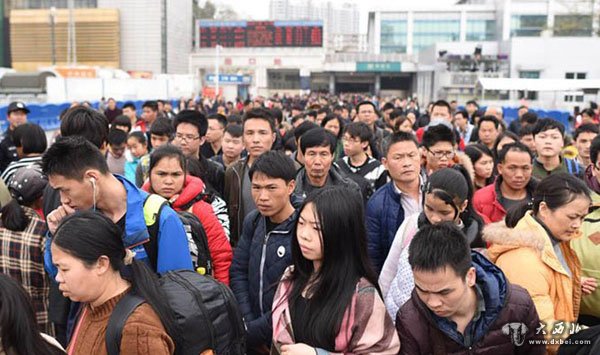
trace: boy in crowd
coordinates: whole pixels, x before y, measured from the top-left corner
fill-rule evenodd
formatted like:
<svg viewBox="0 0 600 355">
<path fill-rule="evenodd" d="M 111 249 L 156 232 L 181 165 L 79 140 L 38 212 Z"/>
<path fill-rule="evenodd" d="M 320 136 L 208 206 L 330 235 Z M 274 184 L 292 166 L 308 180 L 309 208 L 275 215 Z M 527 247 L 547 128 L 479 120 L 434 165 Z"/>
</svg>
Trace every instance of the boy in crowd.
<svg viewBox="0 0 600 355">
<path fill-rule="evenodd" d="M 152 144 L 152 150 L 169 143 L 173 138 L 174 130 L 172 122 L 166 118 L 162 117 L 157 119 L 150 129 L 150 140 Z M 141 187 L 148 177 L 149 173 L 150 159 L 151 152 L 141 157 L 135 172 L 135 182 L 137 187 Z"/>
<path fill-rule="evenodd" d="M 365 123 L 359 122 L 353 122 L 346 126 L 342 137 L 345 156 L 337 160 L 335 164 L 338 168 L 348 176 L 352 178 L 357 178 L 366 180 L 373 192 L 386 183 L 386 178 L 385 169 L 380 162 L 367 154 L 369 143 L 373 137 L 373 133 Z"/>
<path fill-rule="evenodd" d="M 114 174 L 123 175 L 125 174 L 125 164 L 127 161 L 125 152 L 127 148 L 127 139 L 128 135 L 122 130 L 117 128 L 113 128 L 109 131 L 108 138 L 108 150 L 106 154 L 106 158 L 108 166 L 110 172 Z"/>
<path fill-rule="evenodd" d="M 222 141 L 222 153 L 210 159 L 218 163 L 226 169 L 241 159 L 244 151 L 243 137 L 243 129 L 241 125 L 230 125 L 225 128 Z"/>
<path fill-rule="evenodd" d="M 225 127 L 227 126 L 227 120 L 225 116 L 218 113 L 207 116 L 208 126 L 206 134 L 206 142 L 202 145 L 200 153 L 208 160 L 214 156 L 222 154 L 222 141 L 224 134 Z"/>
<path fill-rule="evenodd" d="M 575 160 L 569 159 L 564 157 L 560 154 L 564 145 L 564 139 L 565 129 L 563 124 L 551 118 L 545 118 L 539 120 L 534 131 L 534 139 L 536 147 L 537 155 L 534 161 L 533 168 L 533 175 L 540 180 L 552 174 L 560 172 L 567 172 L 579 178 L 583 178 L 584 168 Z"/>
<path fill-rule="evenodd" d="M 257 353 L 268 353 L 272 337 L 272 328 L 271 311 L 275 289 L 274 285 L 279 281 L 284 271 L 291 263 L 291 240 L 297 216 L 295 209 L 290 200 L 295 186 L 295 168 L 292 160 L 280 152 L 268 151 L 258 157 L 249 169 L 249 176 L 251 183 L 252 198 L 257 208 L 249 213 L 244 220 L 242 232 L 239 242 L 235 250 L 230 272 L 230 286 L 238 302 L 247 330 L 247 345 L 250 354 Z"/>
</svg>

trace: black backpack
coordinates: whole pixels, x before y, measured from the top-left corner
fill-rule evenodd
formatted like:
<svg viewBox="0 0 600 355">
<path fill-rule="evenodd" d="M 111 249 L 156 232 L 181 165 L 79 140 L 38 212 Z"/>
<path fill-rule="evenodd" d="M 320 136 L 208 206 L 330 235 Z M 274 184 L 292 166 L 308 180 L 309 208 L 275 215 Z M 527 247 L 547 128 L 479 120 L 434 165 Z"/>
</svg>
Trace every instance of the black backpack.
<svg viewBox="0 0 600 355">
<path fill-rule="evenodd" d="M 194 270 L 203 275 L 213 275 L 213 267 L 206 233 L 200 220 L 193 213 L 186 211 L 176 211 L 180 219 L 184 226 L 188 240 L 188 244 Z M 160 215 L 164 206 L 168 206 L 168 201 L 159 195 L 151 194 L 146 199 L 144 203 L 144 216 L 150 237 L 149 241 L 143 244 L 153 269 L 156 271 L 158 251 L 158 234 Z M 194 200 L 185 210 L 189 209 L 198 200 Z"/>
<path fill-rule="evenodd" d="M 168 303 L 176 320 L 178 331 L 177 337 L 173 339 L 176 343 L 175 353 L 179 355 L 197 355 L 204 352 L 216 354 L 245 354 L 246 349 L 245 338 L 245 326 L 235 298 L 231 290 L 223 284 L 208 276 L 201 275 L 190 270 L 169 271 L 160 278 L 161 289 L 166 295 Z M 107 327 L 105 339 L 108 355 L 119 355 L 122 333 L 125 323 L 134 310 L 144 302 L 142 298 L 132 293 L 127 293 L 117 304 L 110 317 Z"/>
</svg>

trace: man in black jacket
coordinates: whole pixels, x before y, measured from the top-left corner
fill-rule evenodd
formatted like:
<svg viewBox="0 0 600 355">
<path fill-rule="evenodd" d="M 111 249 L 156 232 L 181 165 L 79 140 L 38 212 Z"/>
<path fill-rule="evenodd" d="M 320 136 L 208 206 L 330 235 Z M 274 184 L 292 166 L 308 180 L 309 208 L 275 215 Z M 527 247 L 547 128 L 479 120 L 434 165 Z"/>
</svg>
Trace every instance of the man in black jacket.
<svg viewBox="0 0 600 355">
<path fill-rule="evenodd" d="M 7 112 L 7 121 L 9 122 L 9 126 L 4 135 L 3 139 L 0 143 L 0 172 L 3 172 L 12 161 L 18 160 L 18 156 L 12 135 L 16 127 L 27 122 L 27 115 L 30 111 L 23 102 L 11 102 L 8 107 Z"/>
</svg>

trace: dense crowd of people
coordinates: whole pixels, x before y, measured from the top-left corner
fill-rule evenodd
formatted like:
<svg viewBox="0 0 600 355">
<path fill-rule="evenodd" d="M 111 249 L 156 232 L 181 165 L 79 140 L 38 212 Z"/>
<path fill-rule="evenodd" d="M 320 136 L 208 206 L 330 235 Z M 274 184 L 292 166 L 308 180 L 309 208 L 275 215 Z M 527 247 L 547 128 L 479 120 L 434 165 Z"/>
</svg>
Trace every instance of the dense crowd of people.
<svg viewBox="0 0 600 355">
<path fill-rule="evenodd" d="M 558 354 L 588 343 L 572 341 L 572 336 L 594 341 L 600 321 L 598 209 L 600 205 L 600 112 L 594 103 L 573 120 L 574 128 L 521 107 L 516 118 L 505 118 L 500 107 L 480 108 L 477 102 L 435 101 L 422 108 L 416 99 L 314 94 L 300 96 L 278 95 L 234 102 L 216 98 L 181 99 L 177 104 L 163 100 L 119 104 L 111 97 L 94 109 L 90 103 L 75 103 L 61 114 L 60 130 L 50 141 L 41 127 L 27 121 L 28 107 L 20 101 L 8 105 L 8 128 L 0 145 L 0 354 L 172 354 L 176 353 L 319 354 Z M 232 299 L 226 316 L 202 288 L 182 279 L 181 270 L 192 270 L 195 277 L 222 285 L 218 300 Z M 175 312 L 165 275 L 170 275 L 195 293 L 188 312 Z M 231 330 L 241 321 L 244 334 L 222 337 L 209 318 Z M 189 334 L 210 337 L 210 346 L 192 349 Z M 204 323 L 182 322 L 187 316 Z M 204 312 L 201 317 L 192 312 L 196 306 Z"/>
</svg>

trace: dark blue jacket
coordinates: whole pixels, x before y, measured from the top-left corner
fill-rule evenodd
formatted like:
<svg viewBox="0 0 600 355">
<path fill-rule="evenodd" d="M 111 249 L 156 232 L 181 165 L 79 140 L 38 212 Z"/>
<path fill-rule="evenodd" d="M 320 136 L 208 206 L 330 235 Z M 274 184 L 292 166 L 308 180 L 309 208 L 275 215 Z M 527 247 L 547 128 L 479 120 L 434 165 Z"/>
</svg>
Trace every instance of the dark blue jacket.
<svg viewBox="0 0 600 355">
<path fill-rule="evenodd" d="M 297 211 L 285 221 L 278 225 L 270 233 L 266 234 L 266 219 L 256 210 L 248 214 L 244 220 L 242 233 L 235 249 L 232 263 L 230 269 L 230 286 L 237 300 L 247 328 L 247 342 L 249 347 L 256 347 L 264 344 L 269 346 L 272 338 L 272 323 L 271 312 L 274 295 L 279 281 L 284 271 L 291 263 L 291 243 L 293 231 L 298 213 Z"/>
<path fill-rule="evenodd" d="M 405 217 L 403 208 L 401 204 L 401 196 L 396 191 L 394 187 L 393 182 L 389 182 L 376 191 L 368 201 L 366 209 L 366 225 L 368 237 L 368 253 L 375 271 L 379 274 L 388 254 L 397 231 Z"/>
</svg>

